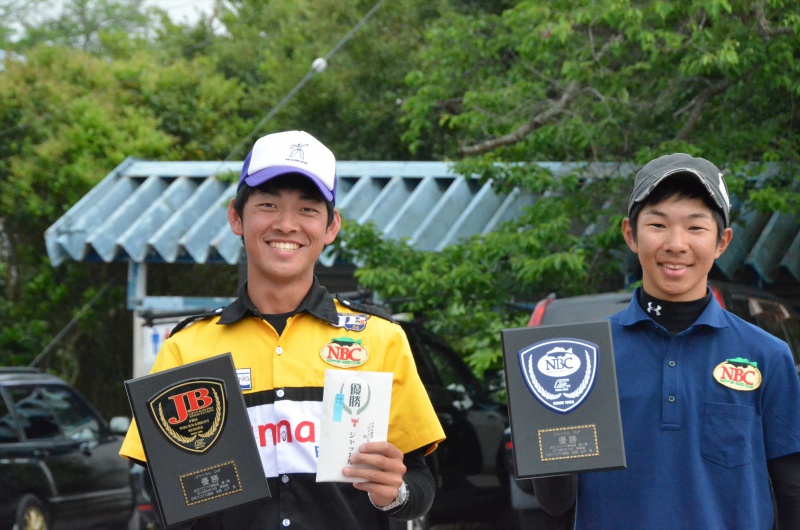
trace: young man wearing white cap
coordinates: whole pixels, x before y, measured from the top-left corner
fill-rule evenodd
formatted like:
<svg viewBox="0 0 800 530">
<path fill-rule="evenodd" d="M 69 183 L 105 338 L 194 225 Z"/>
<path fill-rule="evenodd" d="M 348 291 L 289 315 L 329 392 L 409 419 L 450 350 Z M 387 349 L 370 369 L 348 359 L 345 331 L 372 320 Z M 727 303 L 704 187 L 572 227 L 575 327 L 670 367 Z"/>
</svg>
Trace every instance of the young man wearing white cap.
<svg viewBox="0 0 800 530">
<path fill-rule="evenodd" d="M 299 130 L 267 135 L 256 142 L 244 162 L 237 193 L 227 209 L 232 232 L 242 238 L 247 255 L 247 279 L 231 306 L 186 320 L 177 326 L 159 352 L 152 371 L 160 371 L 230 351 L 238 373 L 246 375 L 242 389 L 253 429 L 242 436 L 255 436 L 273 497 L 196 521 L 192 529 L 251 529 L 388 528 L 390 517 L 406 521 L 424 515 L 432 504 L 436 483 L 423 458 L 444 439 L 444 433 L 418 375 L 404 331 L 379 309 L 332 297 L 314 276 L 314 265 L 326 245 L 334 241 L 342 222 L 334 206 L 337 183 L 335 156 L 314 137 Z M 353 465 L 365 464 L 373 467 L 345 467 L 344 475 L 367 480 L 353 484 L 315 481 L 319 427 L 325 370 L 341 367 L 321 354 L 329 342 L 344 340 L 360 343 L 362 353 L 347 369 L 392 372 L 393 380 L 388 441 L 365 443 L 350 457 Z M 135 426 L 131 427 L 120 454 L 137 462 L 146 459 Z"/>
<path fill-rule="evenodd" d="M 557 516 L 571 507 L 577 495 L 575 529 L 723 529 L 772 530 L 776 513 L 779 529 L 800 528 L 800 384 L 788 344 L 722 309 L 707 286 L 707 278 L 715 260 L 726 250 L 732 238 L 729 198 L 721 171 L 707 160 L 680 153 L 657 157 L 638 172 L 621 229 L 629 248 L 638 255 L 644 277 L 628 308 L 610 317 L 628 469 L 533 479 L 537 497 L 547 511 Z"/>
</svg>

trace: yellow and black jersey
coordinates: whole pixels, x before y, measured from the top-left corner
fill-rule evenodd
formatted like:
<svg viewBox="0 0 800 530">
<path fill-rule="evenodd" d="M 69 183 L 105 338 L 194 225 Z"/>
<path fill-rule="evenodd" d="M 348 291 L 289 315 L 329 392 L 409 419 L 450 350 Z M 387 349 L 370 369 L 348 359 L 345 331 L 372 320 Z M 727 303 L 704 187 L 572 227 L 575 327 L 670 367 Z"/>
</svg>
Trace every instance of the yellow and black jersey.
<svg viewBox="0 0 800 530">
<path fill-rule="evenodd" d="M 316 282 L 280 335 L 257 311 L 249 300 L 244 286 L 237 300 L 227 307 L 180 323 L 160 349 L 153 367 L 153 373 L 226 353 L 232 356 L 267 478 L 280 477 L 283 484 L 289 483 L 293 474 L 316 474 L 320 422 L 325 371 L 331 369 L 393 372 L 393 381 L 388 440 L 404 453 L 423 448 L 430 453 L 444 437 L 444 433 L 417 372 L 406 336 L 401 327 L 372 308 L 333 298 Z M 135 460 L 146 460 L 135 423 L 126 436 L 120 455 Z"/>
</svg>

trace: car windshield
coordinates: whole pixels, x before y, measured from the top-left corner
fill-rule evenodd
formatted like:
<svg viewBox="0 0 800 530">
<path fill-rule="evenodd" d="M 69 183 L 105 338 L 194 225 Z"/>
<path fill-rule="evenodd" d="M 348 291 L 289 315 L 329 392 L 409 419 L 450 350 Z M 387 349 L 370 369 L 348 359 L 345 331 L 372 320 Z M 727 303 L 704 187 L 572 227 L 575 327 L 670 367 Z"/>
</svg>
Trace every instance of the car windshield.
<svg viewBox="0 0 800 530">
<path fill-rule="evenodd" d="M 11 443 L 19 441 L 19 436 L 14 419 L 9 409 L 1 395 L 0 397 L 0 443 Z"/>
<path fill-rule="evenodd" d="M 67 388 L 59 385 L 16 385 L 9 388 L 15 411 L 22 424 L 26 439 L 30 440 L 66 437 L 75 440 L 96 440 L 101 425 L 83 402 Z"/>
</svg>

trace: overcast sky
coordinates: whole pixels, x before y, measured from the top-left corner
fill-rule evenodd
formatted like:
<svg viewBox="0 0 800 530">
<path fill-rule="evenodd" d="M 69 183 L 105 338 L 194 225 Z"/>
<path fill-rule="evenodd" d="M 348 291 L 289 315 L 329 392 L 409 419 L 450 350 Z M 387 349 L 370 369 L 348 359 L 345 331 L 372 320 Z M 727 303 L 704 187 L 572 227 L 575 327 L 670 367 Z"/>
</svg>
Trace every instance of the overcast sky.
<svg viewBox="0 0 800 530">
<path fill-rule="evenodd" d="M 167 12 L 170 17 L 175 23 L 186 22 L 194 22 L 199 19 L 199 14 L 204 12 L 209 13 L 213 10 L 214 0 L 146 0 L 144 4 L 156 6 Z"/>
</svg>

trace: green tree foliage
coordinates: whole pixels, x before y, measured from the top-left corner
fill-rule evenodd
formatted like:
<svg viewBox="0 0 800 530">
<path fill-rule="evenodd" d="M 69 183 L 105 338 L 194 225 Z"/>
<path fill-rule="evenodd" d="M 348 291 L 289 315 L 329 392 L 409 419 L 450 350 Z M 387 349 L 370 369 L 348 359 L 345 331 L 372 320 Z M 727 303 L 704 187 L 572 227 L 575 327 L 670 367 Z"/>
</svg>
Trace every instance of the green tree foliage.
<svg viewBox="0 0 800 530">
<path fill-rule="evenodd" d="M 20 38 L 4 40 L 3 47 L 12 51 L 0 69 L 0 250 L 0 315 L 7 324 L 0 336 L 2 363 L 29 364 L 93 300 L 92 306 L 39 364 L 74 381 L 94 401 L 124 413 L 124 397 L 118 382 L 130 375 L 132 343 L 130 313 L 125 307 L 125 264 L 65 263 L 53 269 L 46 257 L 43 232 L 126 157 L 166 160 L 220 160 L 245 156 L 232 151 L 306 73 L 314 59 L 330 52 L 371 7 L 363 2 L 330 2 L 321 7 L 309 2 L 220 2 L 215 13 L 191 27 L 173 24 L 161 13 L 140 11 L 137 0 L 65 1 L 63 12 L 30 3 L 16 11 L 17 2 L 0 4 L 9 16 L 7 29 L 15 23 L 28 30 Z M 422 28 L 406 23 L 412 15 L 404 9 L 412 3 L 402 2 L 379 12 L 384 16 L 376 26 L 377 17 L 330 55 L 330 67 L 311 81 L 274 120 L 254 135 L 288 127 L 308 129 L 336 146 L 341 158 L 396 158 L 405 151 L 397 140 L 400 133 L 398 99 L 413 50 L 422 42 Z M 231 268 L 193 267 L 187 281 L 170 269 L 153 267 L 149 285 L 152 294 L 181 295 L 229 295 L 235 282 Z M 369 65 L 374 53 L 385 63 L 380 69 Z M 220 292 L 205 291 L 222 283 L 229 287 Z M 112 381 L 114 385 L 94 385 L 95 381 Z"/>
<path fill-rule="evenodd" d="M 480 236 L 437 254 L 418 253 L 403 242 L 384 241 L 374 228 L 347 224 L 339 251 L 362 264 L 359 280 L 402 308 L 426 314 L 430 324 L 463 348 L 478 371 L 498 365 L 499 328 L 523 324 L 528 313 L 519 306 L 555 290 L 562 295 L 619 287 L 625 255 L 618 228 L 629 180 L 597 177 L 585 162 L 642 163 L 660 152 L 681 150 L 709 158 L 735 172 L 734 191 L 768 208 L 797 209 L 793 165 L 798 164 L 798 65 L 800 6 L 780 0 L 707 0 L 647 1 L 395 0 L 379 4 L 372 0 L 218 0 L 214 12 L 191 26 L 173 23 L 158 9 L 144 10 L 140 0 L 75 0 L 53 13 L 35 1 L 0 0 L 0 43 L 9 53 L 0 70 L 0 315 L 6 324 L 0 336 L 0 350 L 14 363 L 27 365 L 104 286 L 111 285 L 46 359 L 47 366 L 80 383 L 98 403 L 119 390 L 95 389 L 90 380 L 120 381 L 130 366 L 130 312 L 124 308 L 124 264 L 66 263 L 53 269 L 45 257 L 43 233 L 52 223 L 127 156 L 166 160 L 242 159 L 253 137 L 284 128 L 304 129 L 327 142 L 342 160 L 454 160 L 460 173 L 507 190 L 517 187 L 538 198 L 533 207 L 500 232 Z M 170 268 L 151 283 L 168 286 L 168 294 L 198 294 L 199 285 L 176 281 Z M 759 170 L 751 164 L 778 161 L 787 167 L 765 184 L 745 179 Z M 570 173 L 555 175 L 537 161 L 574 162 Z M 327 69 L 314 75 L 310 66 L 318 57 L 328 57 Z M 264 121 L 305 78 L 306 84 L 268 121 Z M 362 28 L 356 25 L 376 4 L 380 7 Z M 115 368 L 103 369 L 97 359 L 114 360 Z"/>
<path fill-rule="evenodd" d="M 477 370 L 498 365 L 499 328 L 522 323 L 530 310 L 521 315 L 512 310 L 515 298 L 536 299 L 554 291 L 562 295 L 623 286 L 619 266 L 628 256 L 619 233 L 619 221 L 630 186 L 630 179 L 598 180 L 577 172 L 567 178 L 552 178 L 531 161 L 642 163 L 664 152 L 684 151 L 709 158 L 733 172 L 732 189 L 769 209 L 797 209 L 796 179 L 800 141 L 796 100 L 800 92 L 800 5 L 794 2 L 705 0 L 654 1 L 599 0 L 595 1 L 512 1 L 471 6 L 461 2 L 438 2 L 439 13 L 424 32 L 428 44 L 406 79 L 413 92 L 404 102 L 405 141 L 413 153 L 457 161 L 461 174 L 490 179 L 503 190 L 516 186 L 542 197 L 530 211 L 500 233 L 479 237 L 438 254 L 417 254 L 400 244 L 382 242 L 374 232 L 370 241 L 361 241 L 364 229 L 348 225 L 343 247 L 364 263 L 357 276 L 368 287 L 401 297 L 405 308 L 425 310 L 433 326 L 464 345 Z M 780 161 L 785 169 L 765 183 L 746 179 L 761 170 L 760 163 Z"/>
<path fill-rule="evenodd" d="M 234 158 L 243 159 L 249 144 L 258 136 L 275 130 L 304 129 L 323 140 L 344 160 L 403 160 L 412 157 L 399 138 L 402 132 L 400 104 L 409 90 L 405 83 L 405 76 L 412 67 L 415 52 L 424 46 L 424 29 L 429 17 L 436 14 L 429 5 L 418 0 L 395 0 L 383 3 L 363 25 L 358 24 L 378 2 L 361 0 L 273 0 L 269 2 L 243 0 L 219 3 L 218 14 L 226 30 L 204 50 L 226 77 L 235 77 L 248 87 L 248 105 L 252 110 L 253 125 L 283 101 L 307 75 L 311 74 L 305 84 L 271 121 L 254 131 L 253 136 L 240 146 Z M 327 58 L 328 67 L 321 73 L 313 74 L 311 67 L 316 58 Z M 173 40 L 175 49 L 191 49 L 193 40 Z"/>
<path fill-rule="evenodd" d="M 621 215 L 607 205 L 606 199 L 619 185 L 619 180 L 570 177 L 554 178 L 547 169 L 518 165 L 504 168 L 508 180 L 520 179 L 518 185 L 522 189 L 546 189 L 533 206 L 498 231 L 474 237 L 462 244 L 451 245 L 439 252 L 422 252 L 414 249 L 405 242 L 385 239 L 376 227 L 346 220 L 343 233 L 335 244 L 339 255 L 360 264 L 356 274 L 361 284 L 376 291 L 396 309 L 426 316 L 429 327 L 445 336 L 467 359 L 478 373 L 499 367 L 502 362 L 499 341 L 501 329 L 526 325 L 532 308 L 531 303 L 557 290 L 561 296 L 619 287 L 621 276 L 618 263 L 622 258 L 619 230 Z M 598 219 L 599 212 L 606 212 L 605 218 Z"/>
<path fill-rule="evenodd" d="M 573 161 L 644 158 L 668 148 L 696 146 L 711 159 L 756 161 L 769 160 L 796 161 L 798 145 L 794 102 L 800 88 L 797 53 L 800 7 L 792 2 L 703 0 L 641 2 L 603 0 L 594 2 L 572 1 L 555 2 L 519 1 L 501 13 L 445 11 L 427 33 L 430 43 L 423 56 L 423 66 L 410 73 L 407 80 L 417 93 L 406 102 L 408 128 L 405 137 L 413 150 L 433 141 L 432 137 L 445 134 L 449 141 L 441 145 L 437 155 L 460 158 L 500 151 L 505 159 Z"/>
<path fill-rule="evenodd" d="M 120 380 L 131 370 L 130 340 L 120 340 L 120 336 L 130 337 L 130 313 L 125 307 L 125 268 L 124 264 L 95 265 L 68 262 L 54 269 L 47 260 L 44 245 L 44 231 L 126 157 L 170 160 L 221 159 L 248 124 L 236 116 L 243 93 L 236 81 L 224 79 L 204 58 L 159 65 L 146 50 L 130 54 L 130 58 L 111 61 L 80 51 L 45 44 L 26 51 L 25 56 L 6 60 L 0 81 L 0 224 L 3 228 L 0 267 L 0 315 L 6 323 L 0 341 L 5 363 L 29 364 L 89 300 L 110 281 L 109 289 L 42 363 L 74 381 Z M 120 398 L 119 388 L 87 385 L 90 392 L 113 392 Z M 127 346 L 119 353 L 119 344 Z"/>
</svg>

